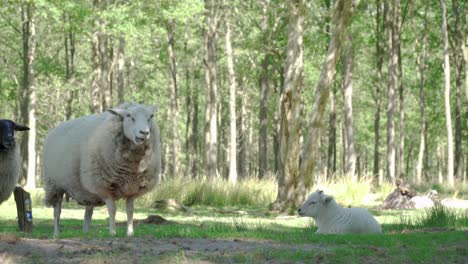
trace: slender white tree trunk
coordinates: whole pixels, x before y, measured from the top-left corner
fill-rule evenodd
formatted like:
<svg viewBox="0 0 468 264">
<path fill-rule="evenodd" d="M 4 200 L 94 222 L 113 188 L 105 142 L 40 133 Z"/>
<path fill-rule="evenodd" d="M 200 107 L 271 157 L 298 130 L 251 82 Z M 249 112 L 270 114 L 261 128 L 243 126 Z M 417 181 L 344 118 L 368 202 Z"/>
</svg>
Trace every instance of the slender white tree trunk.
<svg viewBox="0 0 468 264">
<path fill-rule="evenodd" d="M 421 122 L 420 139 L 420 143 L 416 173 L 416 177 L 415 181 L 418 185 L 422 183 L 422 176 L 424 160 L 424 156 L 426 143 L 426 129 L 425 96 L 424 92 L 425 82 L 425 72 L 426 66 L 425 62 L 426 58 L 426 54 L 427 36 L 426 37 L 427 29 L 427 5 L 426 8 L 424 19 L 425 24 L 422 37 L 421 50 L 419 56 L 418 54 L 417 63 L 419 68 L 420 88 L 420 100 Z"/>
<path fill-rule="evenodd" d="M 237 183 L 237 162 L 236 158 L 237 150 L 237 144 L 236 140 L 237 136 L 236 119 L 236 84 L 234 68 L 233 57 L 233 52 L 231 44 L 231 31 L 230 27 L 229 14 L 225 14 L 225 24 L 226 30 L 225 37 L 225 41 L 227 57 L 227 65 L 229 84 L 229 103 L 230 125 L 230 133 L 229 156 L 229 182 L 233 183 Z"/>
<path fill-rule="evenodd" d="M 346 157 L 345 170 L 345 174 L 352 182 L 356 182 L 357 178 L 355 173 L 356 165 L 356 156 L 354 144 L 353 114 L 352 103 L 352 99 L 353 87 L 352 82 L 353 60 L 353 54 L 351 40 L 351 36 L 347 39 L 350 41 L 348 47 L 347 53 L 345 58 L 344 67 L 344 119 L 345 125 L 346 143 Z"/>
<path fill-rule="evenodd" d="M 28 159 L 27 182 L 26 188 L 35 188 L 36 186 L 36 137 L 36 105 L 37 97 L 36 99 L 35 76 L 35 71 L 34 67 L 36 52 L 36 27 L 34 11 L 32 7 L 29 7 L 28 9 L 29 27 L 30 31 L 29 38 L 29 50 L 27 55 L 28 57 L 28 67 L 29 71 L 28 73 L 29 95 L 30 103 L 29 101 L 28 120 L 28 125 L 30 129 L 28 139 Z"/>
<path fill-rule="evenodd" d="M 446 175 L 449 186 L 454 186 L 454 162 L 452 126 L 451 114 L 450 97 L 450 68 L 449 51 L 448 36 L 447 27 L 446 8 L 446 4 L 445 0 L 441 0 L 442 14 L 442 25 L 443 43 L 444 65 L 444 70 L 445 90 L 444 94 L 445 108 L 446 126 L 447 132 L 447 175 Z"/>
</svg>

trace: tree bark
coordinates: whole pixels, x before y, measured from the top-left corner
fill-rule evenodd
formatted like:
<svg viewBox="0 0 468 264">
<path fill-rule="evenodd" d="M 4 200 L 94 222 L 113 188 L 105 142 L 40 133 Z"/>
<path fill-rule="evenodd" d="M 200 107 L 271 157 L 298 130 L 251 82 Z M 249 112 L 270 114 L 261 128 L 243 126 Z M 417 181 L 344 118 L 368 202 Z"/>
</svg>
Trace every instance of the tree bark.
<svg viewBox="0 0 468 264">
<path fill-rule="evenodd" d="M 305 7 L 305 0 L 289 1 L 289 16 L 288 35 L 287 54 L 285 68 L 285 79 L 284 88 L 280 98 L 282 105 L 280 142 L 280 166 L 278 174 L 279 175 L 277 203 L 278 209 L 283 210 L 297 206 L 300 202 L 297 188 L 301 179 L 299 173 L 300 142 L 301 130 L 301 109 L 302 97 L 303 75 L 303 40 Z"/>
<path fill-rule="evenodd" d="M 96 113 L 102 111 L 101 98 L 101 91 L 100 87 L 102 78 L 102 72 L 100 58 L 100 28 L 101 24 L 100 19 L 97 15 L 94 19 L 94 27 L 92 37 L 92 53 L 93 71 L 91 87 L 91 100 L 90 109 L 92 113 Z M 94 0 L 94 9 L 96 12 L 100 9 L 99 5 L 100 0 Z"/>
<path fill-rule="evenodd" d="M 237 168 L 240 179 L 245 179 L 249 173 L 247 160 L 248 156 L 248 144 L 247 119 L 246 121 L 247 115 L 247 94 L 245 85 L 240 85 L 242 88 L 242 94 L 240 102 L 240 109 L 241 113 L 238 117 L 237 123 L 238 121 L 239 133 L 238 132 L 239 140 L 239 149 L 238 156 L 237 160 L 238 160 Z M 244 84 L 243 80 L 241 83 Z"/>
<path fill-rule="evenodd" d="M 398 165 L 397 170 L 398 170 L 396 174 L 399 178 L 404 179 L 405 175 L 404 176 L 405 146 L 405 122 L 404 91 L 404 87 L 402 77 L 403 72 L 402 71 L 401 40 L 400 42 L 402 22 L 401 13 L 401 6 L 400 1 L 396 1 L 395 12 L 396 40 L 396 49 L 398 58 L 397 77 L 397 82 L 399 94 L 399 142 L 398 159 L 397 157 Z"/>
<path fill-rule="evenodd" d="M 227 58 L 227 68 L 229 84 L 229 109 L 230 131 L 229 138 L 230 136 L 229 149 L 229 174 L 228 178 L 230 182 L 234 184 L 237 183 L 237 161 L 236 157 L 237 153 L 237 138 L 236 115 L 236 83 L 233 58 L 234 57 L 232 48 L 231 43 L 231 31 L 230 27 L 229 14 L 227 13 L 224 18 L 225 18 L 225 26 L 226 30 L 225 37 L 226 52 Z"/>
<path fill-rule="evenodd" d="M 27 55 L 28 67 L 28 71 L 27 75 L 28 81 L 29 104 L 28 115 L 28 126 L 30 129 L 28 133 L 28 161 L 27 180 L 26 189 L 32 189 L 36 188 L 36 132 L 36 100 L 37 102 L 35 83 L 35 69 L 36 47 L 36 26 L 34 10 L 33 6 L 29 5 L 27 8 L 27 14 L 29 26 L 29 33 L 28 37 L 29 47 Z"/>
<path fill-rule="evenodd" d="M 454 169 L 453 146 L 452 123 L 451 117 L 450 94 L 450 65 L 449 54 L 448 39 L 446 11 L 446 4 L 445 0 L 441 0 L 442 14 L 442 25 L 443 43 L 444 65 L 444 70 L 445 90 L 444 94 L 445 108 L 445 112 L 447 135 L 447 179 L 449 186 L 454 186 Z"/>
<path fill-rule="evenodd" d="M 348 39 L 349 41 L 348 48 L 344 63 L 344 81 L 343 85 L 344 99 L 344 115 L 345 131 L 347 147 L 346 148 L 346 159 L 345 168 L 344 172 L 347 178 L 351 180 L 351 182 L 356 182 L 357 178 L 355 173 L 356 167 L 356 154 L 354 144 L 354 138 L 352 102 L 352 94 L 353 90 L 352 83 L 353 59 L 353 52 L 352 48 L 351 35 Z"/>
<path fill-rule="evenodd" d="M 64 24 L 68 22 L 69 29 L 64 32 L 65 56 L 66 71 L 65 78 L 69 84 L 74 74 L 74 61 L 76 45 L 75 44 L 75 29 L 73 25 L 70 17 L 65 14 L 64 17 Z M 70 87 L 67 93 L 66 102 L 65 119 L 67 120 L 71 119 L 73 107 L 73 103 L 75 96 L 76 90 Z"/>
<path fill-rule="evenodd" d="M 388 75 L 387 96 L 388 100 L 387 107 L 387 172 L 388 178 L 391 182 L 395 182 L 395 162 L 396 158 L 395 147 L 395 120 L 394 120 L 396 100 L 396 87 L 398 83 L 398 61 L 397 42 L 398 34 L 396 24 L 396 14 L 397 16 L 396 8 L 399 4 L 399 0 L 395 0 L 397 1 L 386 3 L 387 10 L 386 14 L 387 26 L 387 47 L 389 59 L 388 64 Z"/>
<path fill-rule="evenodd" d="M 380 159 L 379 155 L 380 135 L 380 123 L 381 101 L 381 85 L 383 81 L 382 76 L 382 71 L 384 56 L 384 51 L 382 46 L 383 38 L 383 34 L 385 31 L 385 25 L 384 20 L 382 17 L 382 9 L 380 0 L 376 0 L 376 52 L 377 79 L 375 97 L 375 106 L 376 110 L 374 118 L 374 133 L 375 137 L 374 146 L 374 155 L 373 174 L 374 178 L 379 179 L 379 185 L 383 184 L 382 183 L 379 176 L 380 174 Z"/>
<path fill-rule="evenodd" d="M 422 174 L 423 170 L 426 141 L 426 116 L 425 107 L 426 103 L 424 90 L 425 84 L 425 74 L 426 66 L 425 61 L 426 61 L 427 33 L 427 5 L 426 7 L 424 18 L 424 29 L 422 33 L 422 39 L 421 50 L 419 54 L 418 53 L 417 63 L 419 70 L 420 85 L 419 90 L 421 119 L 420 140 L 420 145 L 419 149 L 418 160 L 416 170 L 416 177 L 415 181 L 418 185 L 422 183 Z"/>
<path fill-rule="evenodd" d="M 125 45 L 126 47 L 125 38 L 120 36 L 119 40 L 117 64 L 117 81 L 118 89 L 117 91 L 119 104 L 123 103 L 125 99 Z"/>
<path fill-rule="evenodd" d="M 198 177 L 198 170 L 199 152 L 200 154 L 199 147 L 200 149 L 199 144 L 198 137 L 199 139 L 198 128 L 199 119 L 198 117 L 199 107 L 198 92 L 194 90 L 193 94 L 193 98 L 192 103 L 193 104 L 192 121 L 191 136 L 189 139 L 191 142 L 193 152 L 191 171 L 192 178 L 194 178 Z M 194 81 L 195 83 L 199 83 L 200 76 L 199 70 L 195 70 L 194 75 Z"/>
<path fill-rule="evenodd" d="M 172 136 L 171 151 L 171 155 L 170 174 L 174 177 L 179 178 L 179 160 L 178 156 L 180 152 L 180 139 L 178 125 L 179 116 L 178 95 L 178 85 L 177 76 L 176 59 L 174 51 L 175 42 L 174 37 L 174 20 L 169 20 L 167 27 L 168 56 L 169 72 L 170 80 L 169 87 L 169 91 L 171 102 L 170 101 L 171 106 L 170 110 L 171 118 L 171 132 Z"/>
<path fill-rule="evenodd" d="M 312 184 L 312 176 L 314 171 L 314 167 L 318 156 L 318 148 L 323 122 L 323 117 L 330 90 L 336 73 L 336 66 L 342 51 L 345 39 L 347 28 L 350 22 L 354 6 L 358 5 L 358 1 L 352 1 L 338 0 L 335 2 L 334 19 L 335 29 L 329 44 L 326 58 L 322 67 L 320 78 L 316 90 L 308 127 L 308 132 L 305 138 L 304 148 L 302 150 L 302 161 L 300 167 L 300 174 L 303 181 L 297 189 L 299 200 L 303 201 Z"/>
<path fill-rule="evenodd" d="M 260 79 L 259 77 L 260 91 L 259 128 L 258 149 L 259 162 L 258 165 L 258 176 L 261 180 L 266 173 L 267 169 L 268 151 L 268 105 L 269 81 L 269 73 L 268 69 L 269 65 L 269 58 L 270 56 L 268 51 L 266 51 L 262 60 L 261 64 Z M 263 34 L 263 41 L 267 43 L 268 25 L 268 9 L 269 1 L 264 1 L 260 2 L 262 9 L 262 14 L 261 23 L 260 27 Z"/>
<path fill-rule="evenodd" d="M 206 17 L 207 29 L 205 34 L 207 39 L 206 48 L 206 55 L 207 59 L 206 64 L 209 81 L 207 84 L 209 91 L 208 115 L 209 119 L 209 135 L 207 145 L 207 176 L 214 179 L 217 175 L 217 96 L 217 76 L 216 65 L 217 61 L 216 56 L 218 16 L 217 12 L 216 1 L 212 0 L 206 0 L 207 13 Z"/>
<path fill-rule="evenodd" d="M 108 48 L 108 42 L 109 38 L 106 29 L 106 21 L 102 17 L 98 19 L 99 25 L 99 34 L 98 38 L 99 44 L 99 49 L 101 73 L 100 87 L 102 96 L 102 111 L 106 110 L 112 106 L 112 98 L 110 78 L 110 71 L 109 67 L 110 65 L 109 61 Z M 101 12 L 106 11 L 107 7 L 107 0 L 96 0 L 100 1 L 99 5 Z"/>
<path fill-rule="evenodd" d="M 329 119 L 329 136 L 328 147 L 327 170 L 327 179 L 331 179 L 334 178 L 336 171 L 336 114 L 335 97 L 335 93 L 333 88 L 331 88 L 330 95 Z"/>
<path fill-rule="evenodd" d="M 463 179 L 463 168 L 462 127 L 462 98 L 463 70 L 464 66 L 463 57 L 463 34 L 460 27 L 460 20 L 458 0 L 452 0 L 452 7 L 454 19 L 454 33 L 452 38 L 454 45 L 452 51 L 452 56 L 454 60 L 456 78 L 455 83 L 456 102 L 455 109 L 455 169 L 455 178 L 459 180 Z"/>
<path fill-rule="evenodd" d="M 327 176 L 326 174 L 327 179 L 331 179 L 335 177 L 336 171 L 336 127 L 336 117 L 335 94 L 335 89 L 332 87 L 330 91 L 330 97 L 329 102 L 330 100 L 329 115 L 329 133 L 327 163 Z M 330 27 L 331 27 L 330 23 L 331 17 L 329 14 L 331 9 L 331 0 L 325 0 L 325 7 L 327 15 L 326 14 L 325 21 L 326 25 L 325 28 L 327 40 L 329 43 L 331 32 Z"/>
</svg>

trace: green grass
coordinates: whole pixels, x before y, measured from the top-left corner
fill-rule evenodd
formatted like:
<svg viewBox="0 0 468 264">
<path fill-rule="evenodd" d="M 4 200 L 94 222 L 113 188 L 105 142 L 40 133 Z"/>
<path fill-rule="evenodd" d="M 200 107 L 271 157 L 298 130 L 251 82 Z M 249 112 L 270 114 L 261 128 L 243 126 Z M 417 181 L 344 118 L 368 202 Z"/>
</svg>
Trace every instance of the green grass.
<svg viewBox="0 0 468 264">
<path fill-rule="evenodd" d="M 153 237 L 157 239 L 178 238 L 238 239 L 290 245 L 290 248 L 262 248 L 245 251 L 234 251 L 217 254 L 200 252 L 188 255 L 183 250 L 170 253 L 159 259 L 164 263 L 183 263 L 197 261 L 210 261 L 216 263 L 259 263 L 271 261 L 282 263 L 300 262 L 345 263 L 436 263 L 466 262 L 468 254 L 468 211 L 452 210 L 442 207 L 436 207 L 429 210 L 383 211 L 372 209 L 382 201 L 383 192 L 388 192 L 389 186 L 371 188 L 366 179 L 354 184 L 345 181 L 319 184 L 313 188 L 321 188 L 334 194 L 338 201 L 368 207 L 382 226 L 384 234 L 352 235 L 315 235 L 316 227 L 313 219 L 279 215 L 266 209 L 276 194 L 275 183 L 253 180 L 236 187 L 222 181 L 210 182 L 205 180 L 194 182 L 175 180 L 164 183 L 153 192 L 137 200 L 135 219 L 144 219 L 149 215 L 159 215 L 175 223 L 157 226 L 145 224 L 135 225 L 135 237 Z M 109 235 L 107 211 L 96 207 L 90 232 L 86 235 L 81 231 L 84 212 L 83 208 L 73 202 L 64 204 L 61 223 L 62 229 L 61 238 L 91 239 L 96 238 L 105 240 L 114 239 Z M 32 191 L 34 228 L 31 238 L 52 239 L 53 225 L 53 209 L 42 206 L 43 191 Z M 16 208 L 12 197 L 0 207 L 0 233 L 17 233 Z M 187 213 L 155 210 L 149 207 L 155 199 L 175 198 L 191 208 Z M 89 256 L 93 263 L 101 263 L 106 259 L 118 261 L 121 256 L 114 252 Z M 117 222 L 124 222 L 126 218 L 124 202 L 118 202 Z M 125 238 L 125 224 L 117 227 L 117 238 Z M 142 263 L 151 263 L 152 259 L 149 255 Z M 230 212 L 230 214 L 222 214 L 219 209 Z"/>
</svg>

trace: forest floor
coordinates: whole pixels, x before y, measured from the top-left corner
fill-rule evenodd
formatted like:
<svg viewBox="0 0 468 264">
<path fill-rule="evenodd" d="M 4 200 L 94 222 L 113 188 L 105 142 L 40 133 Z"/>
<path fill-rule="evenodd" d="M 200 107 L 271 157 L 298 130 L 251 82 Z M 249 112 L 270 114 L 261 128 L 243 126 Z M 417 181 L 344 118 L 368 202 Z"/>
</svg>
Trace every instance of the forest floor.
<svg viewBox="0 0 468 264">
<path fill-rule="evenodd" d="M 11 242 L 0 241 L 0 263 L 26 263 L 30 262 L 41 263 L 169 263 L 182 263 L 186 262 L 195 263 L 225 263 L 241 261 L 239 257 L 257 254 L 261 252 L 271 252 L 279 250 L 310 252 L 315 251 L 326 251 L 326 246 L 322 246 L 313 244 L 293 245 L 264 240 L 244 239 L 214 239 L 192 238 L 171 238 L 157 239 L 152 236 L 125 238 L 85 239 L 38 239 L 22 238 Z M 265 257 L 265 258 L 255 260 L 262 262 L 277 263 L 289 262 L 284 260 Z"/>
<path fill-rule="evenodd" d="M 107 220 L 97 220 L 97 225 L 93 226 L 90 233 L 82 234 L 80 220 L 62 219 L 62 232 L 60 238 L 51 237 L 52 221 L 38 219 L 32 236 L 10 231 L 16 227 L 14 222 L 0 220 L 0 263 L 188 263 L 374 263 L 468 263 L 468 231 L 462 229 L 433 227 L 421 228 L 405 228 L 401 226 L 384 226 L 384 235 L 313 235 L 314 227 L 304 229 L 284 226 L 284 222 L 295 226 L 301 219 L 297 217 L 287 217 L 276 220 L 256 219 L 267 222 L 260 225 L 237 220 L 235 215 L 229 220 L 235 224 L 209 223 L 204 220 L 205 224 L 191 220 L 184 222 L 165 221 L 156 223 L 146 223 L 142 220 L 136 220 L 135 237 L 125 237 L 125 225 L 122 220 L 118 225 L 118 235 L 114 237 L 108 235 Z"/>
<path fill-rule="evenodd" d="M 392 255 L 393 249 L 385 246 L 362 245 L 310 243 L 302 244 L 279 243 L 271 240 L 247 239 L 171 238 L 165 238 L 159 239 L 149 235 L 141 237 L 91 238 L 43 239 L 23 238 L 12 234 L 1 236 L 0 245 L 0 263 L 399 263 L 420 262 L 413 258 L 407 258 L 407 252 L 411 247 L 400 245 L 400 255 Z M 457 242 L 439 244 L 437 248 L 438 255 L 430 257 L 431 263 L 468 263 L 468 240 L 461 243 Z M 445 232 L 448 230 L 434 229 L 425 232 Z"/>
<path fill-rule="evenodd" d="M 83 208 L 72 202 L 64 204 L 61 217 L 61 233 L 59 238 L 53 238 L 53 209 L 38 205 L 33 208 L 33 217 L 34 229 L 31 235 L 18 232 L 15 203 L 11 199 L 0 206 L 0 263 L 180 263 L 381 263 L 468 263 L 468 215 L 466 210 L 446 212 L 434 218 L 429 218 L 426 210 L 375 210 L 373 206 L 368 207 L 383 229 L 383 234 L 317 235 L 314 221 L 310 218 L 276 214 L 264 206 L 239 206 L 235 207 L 193 206 L 186 212 L 143 208 L 135 209 L 135 236 L 126 238 L 125 210 L 124 204 L 119 204 L 116 217 L 117 223 L 117 236 L 110 236 L 108 229 L 108 219 L 107 210 L 103 207 L 95 209 L 89 233 L 82 233 Z"/>
</svg>

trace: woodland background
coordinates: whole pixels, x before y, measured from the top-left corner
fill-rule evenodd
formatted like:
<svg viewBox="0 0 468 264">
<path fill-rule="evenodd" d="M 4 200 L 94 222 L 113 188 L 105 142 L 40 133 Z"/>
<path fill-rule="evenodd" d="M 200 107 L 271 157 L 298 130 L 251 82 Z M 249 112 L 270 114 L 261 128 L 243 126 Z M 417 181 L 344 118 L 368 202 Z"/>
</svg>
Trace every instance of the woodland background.
<svg viewBox="0 0 468 264">
<path fill-rule="evenodd" d="M 41 148 L 48 130 L 65 120 L 101 111 L 126 100 L 158 105 L 159 110 L 156 119 L 162 130 L 163 180 L 169 178 L 223 178 L 234 184 L 251 177 L 270 179 L 278 183 L 277 207 L 283 209 L 297 205 L 317 180 L 346 178 L 352 181 L 372 178 L 375 185 L 401 178 L 413 183 L 436 182 L 449 186 L 466 181 L 468 167 L 468 2 L 456 0 L 427 1 L 409 0 L 384 1 L 318 0 L 200 1 L 184 0 L 144 1 L 106 0 L 16 1 L 2 0 L 0 7 L 0 116 L 30 126 L 31 132 L 17 135 L 24 162 L 24 183 L 29 187 L 41 186 Z"/>
</svg>

